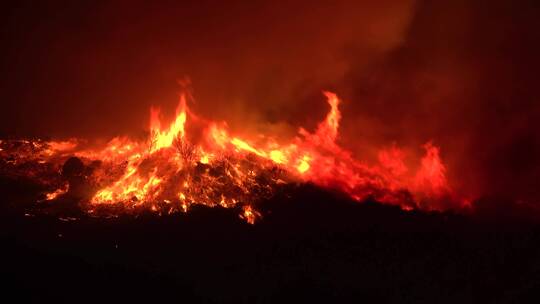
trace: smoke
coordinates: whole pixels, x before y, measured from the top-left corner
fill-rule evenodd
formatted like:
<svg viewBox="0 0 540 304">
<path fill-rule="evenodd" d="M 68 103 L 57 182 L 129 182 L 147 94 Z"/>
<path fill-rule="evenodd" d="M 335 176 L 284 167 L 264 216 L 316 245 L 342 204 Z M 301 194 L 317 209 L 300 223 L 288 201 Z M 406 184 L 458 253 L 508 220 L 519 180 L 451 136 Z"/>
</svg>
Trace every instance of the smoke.
<svg viewBox="0 0 540 304">
<path fill-rule="evenodd" d="M 535 84 L 539 60 L 537 5 L 534 1 L 523 1 L 518 4 L 507 1 L 382 1 L 293 1 L 277 4 L 273 1 L 229 1 L 218 4 L 214 1 L 152 2 L 143 1 L 27 3 L 17 2 L 3 11 L 2 52 L 2 110 L 0 114 L 0 133 L 6 136 L 105 137 L 143 132 L 148 126 L 148 112 L 151 105 L 160 106 L 171 120 L 177 104 L 178 80 L 189 75 L 196 100 L 190 104 L 194 111 L 211 119 L 228 121 L 233 130 L 251 134 L 271 130 L 279 135 L 295 133 L 298 126 L 314 127 L 328 109 L 321 91 L 332 90 L 342 97 L 343 122 L 338 141 L 365 159 L 375 158 L 374 151 L 383 146 L 402 145 L 410 156 L 419 154 L 424 143 L 430 140 L 441 149 L 441 156 L 447 164 L 449 179 L 453 187 L 473 196 L 487 193 L 527 200 L 540 198 L 539 189 L 534 184 L 540 177 L 538 156 L 540 149 L 537 122 L 540 115 Z"/>
<path fill-rule="evenodd" d="M 347 48 L 362 46 L 358 55 L 366 63 L 379 53 L 388 51 L 400 43 L 412 13 L 412 3 L 408 1 L 334 1 L 317 4 L 300 0 L 278 5 L 271 1 L 230 1 L 221 4 L 214 1 L 153 2 L 141 1 L 105 1 L 93 3 L 14 4 L 4 12 L 4 38 L 10 46 L 3 50 L 4 86 L 3 98 L 8 108 L 2 115 L 1 129 L 8 134 L 45 133 L 52 136 L 109 135 L 123 134 L 147 127 L 148 108 L 152 105 L 160 105 L 166 113 L 173 113 L 177 102 L 178 79 L 187 76 L 191 79 L 197 103 L 193 105 L 197 111 L 212 119 L 226 120 L 235 125 L 258 125 L 250 122 L 276 123 L 283 121 L 298 124 L 307 118 L 315 122 L 327 111 L 321 92 L 333 83 L 338 83 L 348 68 Z M 321 115 L 311 118 L 311 108 Z"/>
<path fill-rule="evenodd" d="M 540 178 L 540 129 L 535 121 L 539 119 L 538 91 L 535 87 L 536 72 L 540 66 L 538 56 L 540 36 L 535 29 L 539 27 L 537 3 L 524 1 L 518 4 L 507 1 L 472 2 L 468 1 L 425 1 L 418 4 L 403 43 L 382 58 L 371 62 L 367 67 L 363 64 L 353 65 L 341 86 L 351 90 L 346 98 L 357 102 L 359 106 L 351 106 L 347 113 L 358 118 L 343 126 L 343 130 L 351 130 L 353 125 L 363 125 L 361 140 L 353 140 L 348 144 L 360 146 L 373 142 L 394 140 L 407 146 L 417 146 L 428 137 L 442 147 L 442 156 L 450 169 L 448 173 L 453 186 L 473 196 L 488 194 L 533 202 L 540 198 L 539 188 L 533 184 Z"/>
</svg>

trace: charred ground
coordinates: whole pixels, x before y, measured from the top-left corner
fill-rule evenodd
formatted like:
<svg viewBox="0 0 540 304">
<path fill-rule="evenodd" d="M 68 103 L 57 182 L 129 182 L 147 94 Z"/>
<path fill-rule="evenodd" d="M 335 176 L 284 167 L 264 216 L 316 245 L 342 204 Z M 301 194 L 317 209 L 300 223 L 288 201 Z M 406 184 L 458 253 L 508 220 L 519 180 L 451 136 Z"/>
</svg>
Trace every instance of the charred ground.
<svg viewBox="0 0 540 304">
<path fill-rule="evenodd" d="M 28 214 L 27 206 L 15 207 L 9 203 L 13 198 L 32 195 L 33 188 L 28 184 L 3 178 L 1 182 L 2 205 L 0 235 L 4 253 L 3 268 L 5 290 L 19 300 L 100 302 L 125 301 L 231 302 L 266 303 L 301 301 L 319 302 L 361 300 L 383 302 L 427 303 L 435 301 L 440 303 L 473 302 L 522 303 L 536 295 L 540 286 L 540 227 L 522 209 L 513 206 L 505 215 L 478 207 L 471 214 L 411 212 L 373 202 L 356 203 L 337 193 L 328 192 L 311 185 L 291 186 L 260 206 L 264 218 L 252 226 L 238 218 L 238 210 L 197 206 L 188 212 L 159 217 L 151 212 L 109 219 L 80 216 L 75 220 L 37 213 Z"/>
</svg>

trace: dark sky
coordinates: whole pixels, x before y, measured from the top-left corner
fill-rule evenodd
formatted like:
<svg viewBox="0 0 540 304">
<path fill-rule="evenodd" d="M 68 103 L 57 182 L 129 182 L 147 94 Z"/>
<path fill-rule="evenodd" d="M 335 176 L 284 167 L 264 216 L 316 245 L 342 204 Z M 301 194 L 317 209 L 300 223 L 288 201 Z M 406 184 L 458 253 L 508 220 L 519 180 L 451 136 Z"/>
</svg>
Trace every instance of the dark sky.
<svg viewBox="0 0 540 304">
<path fill-rule="evenodd" d="M 146 128 L 149 105 L 158 105 L 172 114 L 177 103 L 178 80 L 189 75 L 196 100 L 191 106 L 205 117 L 230 121 L 231 128 L 283 131 L 302 125 L 313 126 L 327 111 L 321 90 L 333 90 L 344 98 L 341 142 L 361 156 L 369 157 L 376 148 L 394 143 L 415 149 L 430 139 L 440 146 L 454 186 L 467 192 L 508 196 L 536 201 L 540 198 L 540 154 L 538 93 L 540 60 L 540 17 L 537 1 L 386 1 L 151 1 L 15 1 L 2 9 L 1 90 L 0 135 L 5 136 L 104 137 L 141 132 Z"/>
</svg>

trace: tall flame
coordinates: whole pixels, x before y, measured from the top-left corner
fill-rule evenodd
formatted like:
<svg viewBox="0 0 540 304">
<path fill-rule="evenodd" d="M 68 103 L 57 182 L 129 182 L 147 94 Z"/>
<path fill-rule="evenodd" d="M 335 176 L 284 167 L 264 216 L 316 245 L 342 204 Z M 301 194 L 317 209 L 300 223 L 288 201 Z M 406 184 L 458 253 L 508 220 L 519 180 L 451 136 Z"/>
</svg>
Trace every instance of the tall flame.
<svg viewBox="0 0 540 304">
<path fill-rule="evenodd" d="M 151 109 L 151 113 L 150 128 L 153 138 L 153 144 L 150 151 L 155 151 L 159 150 L 163 148 L 170 147 L 175 139 L 179 138 L 183 138 L 185 135 L 185 125 L 187 116 L 186 113 L 186 102 L 185 95 L 181 95 L 180 100 L 179 106 L 178 106 L 175 120 L 172 123 L 167 130 L 161 131 L 161 125 L 159 116 L 160 112 L 159 109 Z"/>
</svg>

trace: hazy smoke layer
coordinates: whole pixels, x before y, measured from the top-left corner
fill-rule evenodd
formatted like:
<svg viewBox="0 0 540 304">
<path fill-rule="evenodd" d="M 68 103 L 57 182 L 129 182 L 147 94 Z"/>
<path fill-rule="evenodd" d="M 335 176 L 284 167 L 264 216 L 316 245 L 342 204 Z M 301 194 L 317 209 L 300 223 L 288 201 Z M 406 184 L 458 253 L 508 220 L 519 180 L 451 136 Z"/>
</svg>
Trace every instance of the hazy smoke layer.
<svg viewBox="0 0 540 304">
<path fill-rule="evenodd" d="M 442 148 L 442 156 L 448 164 L 450 179 L 455 187 L 472 194 L 493 194 L 533 200 L 540 198 L 538 183 L 540 146 L 538 121 L 540 117 L 536 84 L 539 65 L 539 25 L 536 1 L 448 1 L 320 1 L 256 2 L 236 1 L 172 1 L 60 2 L 43 4 L 17 2 L 3 11 L 1 65 L 3 69 L 0 120 L 0 133 L 5 136 L 112 136 L 120 134 L 138 135 L 146 129 L 149 105 L 161 105 L 164 113 L 174 113 L 179 79 L 187 75 L 192 80 L 196 103 L 190 106 L 207 118 L 229 121 L 231 128 L 247 132 L 269 130 L 290 135 L 300 124 L 311 128 L 327 111 L 321 90 L 333 90 L 344 98 L 341 142 L 360 156 L 371 158 L 376 148 L 393 144 L 408 147 L 407 153 L 418 154 L 421 144 L 431 139 Z"/>
</svg>

